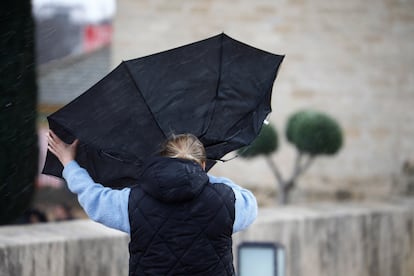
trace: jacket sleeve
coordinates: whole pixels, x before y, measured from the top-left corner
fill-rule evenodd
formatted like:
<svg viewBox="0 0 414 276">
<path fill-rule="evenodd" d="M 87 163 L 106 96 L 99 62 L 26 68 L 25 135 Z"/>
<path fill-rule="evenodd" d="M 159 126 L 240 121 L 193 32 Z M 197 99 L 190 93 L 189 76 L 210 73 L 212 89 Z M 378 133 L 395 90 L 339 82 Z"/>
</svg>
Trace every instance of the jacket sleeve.
<svg viewBox="0 0 414 276">
<path fill-rule="evenodd" d="M 67 183 L 70 191 L 77 194 L 79 203 L 90 218 L 91 219 L 112 228 L 128 233 L 130 232 L 130 228 L 128 212 L 128 203 L 130 190 L 128 187 L 121 190 L 115 190 L 94 182 L 87 171 L 79 166 L 76 161 L 72 161 L 64 167 L 63 176 Z"/>
<path fill-rule="evenodd" d="M 249 190 L 245 189 L 231 181 L 230 179 L 222 177 L 216 177 L 208 174 L 209 179 L 212 184 L 218 183 L 222 183 L 232 188 L 235 195 L 236 202 L 235 203 L 235 221 L 233 227 L 233 233 L 244 230 L 253 223 L 257 216 L 258 210 L 257 202 L 255 196 Z"/>
</svg>

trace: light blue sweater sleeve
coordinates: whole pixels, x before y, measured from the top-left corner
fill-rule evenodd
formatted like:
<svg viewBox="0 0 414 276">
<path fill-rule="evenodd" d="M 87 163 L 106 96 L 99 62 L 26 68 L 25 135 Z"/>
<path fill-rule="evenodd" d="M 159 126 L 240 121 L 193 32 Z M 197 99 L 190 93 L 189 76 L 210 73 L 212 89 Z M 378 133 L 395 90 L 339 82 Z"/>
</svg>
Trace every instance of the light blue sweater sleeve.
<svg viewBox="0 0 414 276">
<path fill-rule="evenodd" d="M 216 177 L 208 174 L 209 179 L 212 184 L 218 183 L 222 183 L 232 188 L 235 195 L 236 202 L 235 203 L 235 219 L 233 227 L 233 233 L 244 230 L 253 223 L 257 216 L 258 211 L 258 207 L 256 199 L 254 195 L 250 191 L 239 186 L 227 178 L 221 177 Z"/>
<path fill-rule="evenodd" d="M 130 228 L 128 212 L 128 203 L 130 191 L 130 188 L 125 188 L 121 190 L 115 190 L 94 182 L 86 170 L 80 167 L 76 161 L 70 161 L 64 168 L 63 175 L 68 185 L 69 190 L 78 195 L 78 201 L 89 217 L 91 219 L 112 228 L 128 233 L 130 232 Z"/>
<path fill-rule="evenodd" d="M 128 204 L 130 188 L 125 188 L 121 190 L 117 190 L 106 187 L 98 183 L 95 183 L 86 170 L 80 167 L 76 161 L 72 161 L 65 166 L 63 171 L 63 175 L 68 185 L 69 190 L 78 195 L 78 201 L 89 217 L 91 219 L 112 228 L 120 230 L 130 234 L 130 228 L 128 212 Z M 209 179 L 212 184 L 217 183 L 222 183 L 231 187 L 235 195 L 236 202 L 235 205 L 235 221 L 233 227 L 233 232 L 237 232 L 243 230 L 253 223 L 257 215 L 257 204 L 256 199 L 250 191 L 235 184 L 230 179 L 209 175 Z"/>
</svg>

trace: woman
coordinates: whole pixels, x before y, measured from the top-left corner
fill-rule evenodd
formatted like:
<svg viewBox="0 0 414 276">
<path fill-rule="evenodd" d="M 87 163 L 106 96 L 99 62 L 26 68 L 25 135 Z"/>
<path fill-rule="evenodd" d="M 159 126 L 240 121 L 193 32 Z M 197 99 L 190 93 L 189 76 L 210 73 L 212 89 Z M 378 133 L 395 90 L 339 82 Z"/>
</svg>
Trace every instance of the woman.
<svg viewBox="0 0 414 276">
<path fill-rule="evenodd" d="M 149 158 L 144 167 L 136 186 L 117 190 L 105 187 L 93 181 L 86 170 L 82 169 L 75 161 L 78 139 L 71 144 L 66 144 L 50 130 L 48 137 L 49 149 L 60 161 L 64 167 L 63 174 L 70 190 L 78 195 L 78 200 L 90 218 L 107 226 L 130 234 L 129 254 L 129 275 L 234 275 L 231 234 L 244 229 L 253 222 L 257 214 L 257 203 L 253 193 L 236 185 L 229 179 L 208 175 L 205 171 L 206 153 L 203 145 L 193 134 L 174 135 L 166 141 L 162 148 L 160 156 Z"/>
</svg>

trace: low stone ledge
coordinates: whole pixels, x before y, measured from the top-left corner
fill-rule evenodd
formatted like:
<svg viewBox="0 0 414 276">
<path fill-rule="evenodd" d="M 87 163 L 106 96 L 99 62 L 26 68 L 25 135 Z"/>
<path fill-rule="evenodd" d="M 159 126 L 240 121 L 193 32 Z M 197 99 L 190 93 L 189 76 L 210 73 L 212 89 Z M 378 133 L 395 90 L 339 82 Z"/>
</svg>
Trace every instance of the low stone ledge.
<svg viewBox="0 0 414 276">
<path fill-rule="evenodd" d="M 257 220 L 248 230 L 234 235 L 234 251 L 236 254 L 239 243 L 246 241 L 263 242 L 277 242 L 283 244 L 286 250 L 286 276 L 414 276 L 414 198 L 389 203 L 323 204 L 261 209 Z M 128 236 L 124 234 L 88 220 L 78 220 L 69 222 L 0 227 L 0 276 L 61 276 L 128 275 Z"/>
<path fill-rule="evenodd" d="M 242 241 L 267 242 L 277 242 L 283 245 L 286 251 L 286 276 L 414 276 L 414 198 L 410 199 L 400 199 L 392 203 L 322 204 L 303 206 L 292 206 L 275 209 L 261 209 L 257 221 L 246 231 L 234 235 L 234 250 Z"/>
<path fill-rule="evenodd" d="M 67 276 L 122 275 L 128 275 L 128 236 L 118 231 L 110 229 L 99 224 L 88 220 L 76 220 L 76 221 L 30 225 L 0 227 L 0 275 L 21 276 L 29 275 L 34 276 Z"/>
</svg>

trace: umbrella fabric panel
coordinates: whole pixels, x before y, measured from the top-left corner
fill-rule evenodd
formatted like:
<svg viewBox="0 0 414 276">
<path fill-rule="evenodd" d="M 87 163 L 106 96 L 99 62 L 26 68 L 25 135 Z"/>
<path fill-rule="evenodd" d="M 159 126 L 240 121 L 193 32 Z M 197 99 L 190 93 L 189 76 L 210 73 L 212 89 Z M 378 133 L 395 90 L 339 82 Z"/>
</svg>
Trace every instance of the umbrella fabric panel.
<svg viewBox="0 0 414 276">
<path fill-rule="evenodd" d="M 135 82 L 131 80 L 125 63 L 121 63 L 117 68 L 83 94 L 48 118 L 50 127 L 65 142 L 70 143 L 77 137 L 80 141 L 77 157 L 79 164 L 88 170 L 94 180 L 107 186 L 116 187 L 122 183 L 115 184 L 114 180 L 122 178 L 135 178 L 139 172 L 139 165 L 142 161 L 139 157 L 152 156 L 157 152 L 160 144 L 165 140 L 165 136 L 155 121 L 141 119 L 152 116 L 140 95 L 136 90 Z M 48 153 L 45 166 L 44 173 L 61 177 L 62 167 L 59 162 L 53 155 Z M 145 139 L 138 138 L 145 137 Z"/>
<path fill-rule="evenodd" d="M 248 144 L 252 142 L 259 132 L 262 124 L 267 115 L 271 112 L 271 96 L 273 84 L 279 67 L 283 59 L 283 56 L 272 54 L 255 48 L 235 40 L 227 36 L 223 36 L 221 75 L 216 102 L 214 114 L 206 136 L 202 138 L 206 143 L 210 158 L 217 159 L 221 158 L 224 154 Z M 211 141 L 222 141 L 219 146 Z M 217 149 L 222 148 L 223 152 Z"/>
<path fill-rule="evenodd" d="M 172 133 L 176 134 L 190 132 L 197 136 L 201 135 L 206 131 L 213 109 L 220 72 L 221 36 L 217 36 L 212 38 L 142 58 L 132 60 L 127 63 L 132 76 L 135 81 L 140 92 L 159 125 L 167 136 Z"/>
<path fill-rule="evenodd" d="M 164 140 L 165 136 L 155 121 L 141 119 L 151 117 L 152 115 L 145 102 L 137 92 L 137 88 L 126 67 L 125 63 L 121 63 L 117 68 L 83 94 L 67 105 L 49 117 L 49 121 L 54 122 L 59 125 L 64 126 L 67 131 L 78 138 L 84 143 L 103 150 L 111 150 L 118 149 L 115 151 L 141 154 L 150 154 L 157 148 L 155 144 Z M 147 139 L 136 139 L 141 136 L 146 136 Z"/>
</svg>

